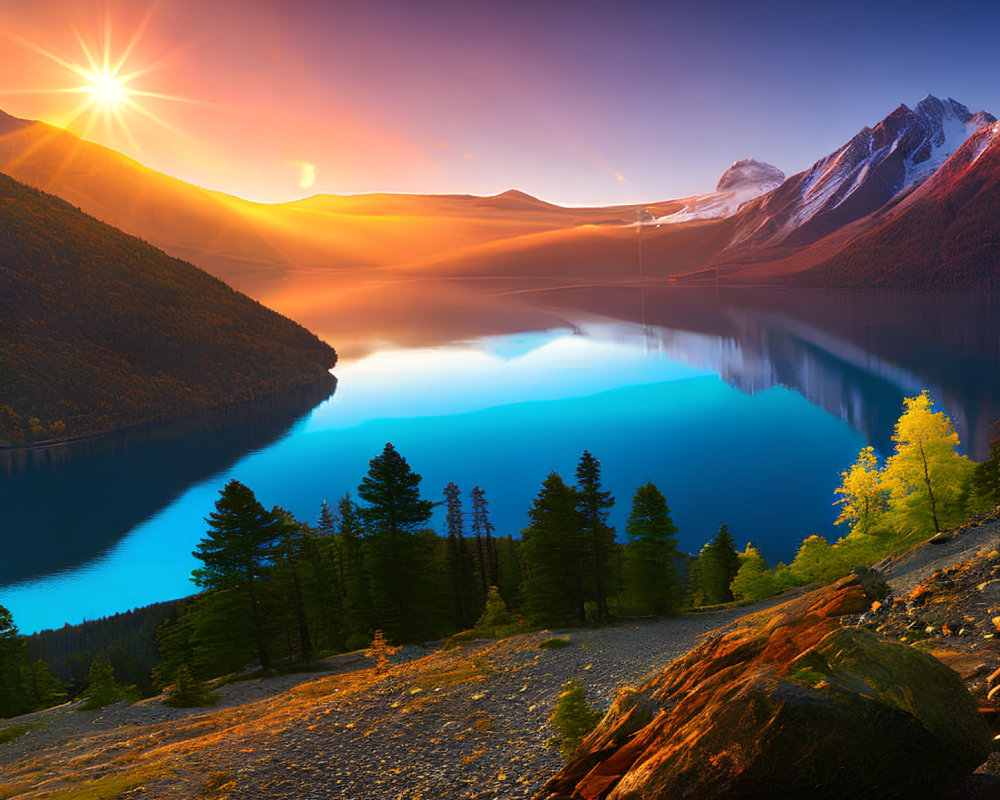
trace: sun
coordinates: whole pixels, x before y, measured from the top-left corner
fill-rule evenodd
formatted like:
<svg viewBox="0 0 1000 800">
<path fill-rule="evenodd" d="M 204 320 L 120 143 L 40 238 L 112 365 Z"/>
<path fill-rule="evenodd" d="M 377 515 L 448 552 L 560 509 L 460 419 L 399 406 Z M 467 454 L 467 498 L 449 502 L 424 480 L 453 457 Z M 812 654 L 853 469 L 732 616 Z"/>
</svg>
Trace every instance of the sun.
<svg viewBox="0 0 1000 800">
<path fill-rule="evenodd" d="M 98 105 L 110 108 L 118 107 L 127 96 L 129 92 L 125 85 L 124 80 L 109 70 L 105 69 L 88 75 L 87 76 L 91 84 L 87 87 L 93 101 Z"/>
<path fill-rule="evenodd" d="M 69 86 L 15 90 L 20 93 L 63 93 L 83 95 L 81 102 L 69 111 L 70 123 L 64 126 L 78 128 L 85 139 L 96 126 L 127 140 L 132 147 L 141 150 L 132 133 L 129 122 L 142 117 L 170 130 L 175 130 L 148 107 L 151 101 L 197 102 L 189 99 L 147 90 L 132 83 L 160 67 L 166 56 L 144 63 L 138 53 L 140 39 L 153 13 L 153 4 L 146 17 L 122 47 L 112 48 L 112 27 L 110 19 L 105 19 L 102 33 L 98 28 L 91 37 L 84 37 L 78 30 L 73 30 L 82 58 L 62 55 L 52 52 L 35 43 L 8 32 L 0 32 L 0 37 L 13 40 L 64 68 L 78 83 Z"/>
</svg>

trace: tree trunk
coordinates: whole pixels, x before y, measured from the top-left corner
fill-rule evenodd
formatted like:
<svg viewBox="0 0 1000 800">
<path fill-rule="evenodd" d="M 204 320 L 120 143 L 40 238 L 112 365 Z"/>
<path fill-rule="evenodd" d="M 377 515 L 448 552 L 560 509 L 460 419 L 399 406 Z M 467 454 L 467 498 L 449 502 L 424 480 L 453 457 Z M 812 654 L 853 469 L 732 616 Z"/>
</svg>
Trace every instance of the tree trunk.
<svg viewBox="0 0 1000 800">
<path fill-rule="evenodd" d="M 263 627 L 255 591 L 254 580 L 251 570 L 248 575 L 248 581 L 247 585 L 250 601 L 251 619 L 253 626 L 257 652 L 263 670 L 269 670 L 271 666 L 270 658 L 264 640 Z"/>
<path fill-rule="evenodd" d="M 922 442 L 919 442 L 918 445 L 921 456 L 926 487 L 929 498 L 935 533 L 940 533 L 940 526 L 937 518 L 935 501 L 929 477 L 929 473 L 927 461 Z"/>
</svg>

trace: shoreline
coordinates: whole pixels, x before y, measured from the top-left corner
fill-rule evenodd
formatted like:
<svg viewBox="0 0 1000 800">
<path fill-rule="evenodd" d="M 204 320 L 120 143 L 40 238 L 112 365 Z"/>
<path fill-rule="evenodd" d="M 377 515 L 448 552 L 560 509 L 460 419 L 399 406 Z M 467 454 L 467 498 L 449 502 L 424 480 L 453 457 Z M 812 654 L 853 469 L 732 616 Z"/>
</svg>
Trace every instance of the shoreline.
<svg viewBox="0 0 1000 800">
<path fill-rule="evenodd" d="M 173 427 L 179 428 L 211 422 L 216 419 L 229 418 L 234 411 L 262 410 L 260 406 L 299 391 L 315 388 L 319 389 L 321 384 L 332 382 L 329 393 L 323 399 L 327 399 L 335 393 L 339 381 L 330 369 L 326 377 L 318 377 L 310 381 L 294 384 L 251 399 L 238 400 L 166 418 L 136 422 L 103 431 L 56 439 L 44 439 L 30 444 L 8 445 L 0 443 L 0 459 L 9 456 L 26 455 L 40 451 L 54 451 L 79 444 L 108 442 L 118 437 L 132 436 L 144 432 L 165 431 Z"/>
</svg>

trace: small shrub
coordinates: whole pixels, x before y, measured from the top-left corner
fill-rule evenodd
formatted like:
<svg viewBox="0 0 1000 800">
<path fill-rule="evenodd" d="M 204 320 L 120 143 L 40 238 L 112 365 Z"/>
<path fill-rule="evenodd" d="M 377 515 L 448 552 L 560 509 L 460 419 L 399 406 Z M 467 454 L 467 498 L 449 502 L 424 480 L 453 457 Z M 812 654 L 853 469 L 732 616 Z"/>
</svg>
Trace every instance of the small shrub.
<svg viewBox="0 0 1000 800">
<path fill-rule="evenodd" d="M 124 687 L 116 682 L 113 669 L 108 662 L 100 658 L 96 658 L 92 661 L 87 678 L 87 685 L 83 693 L 87 698 L 86 702 L 81 706 L 81 710 L 92 710 L 104 707 L 120 700 L 131 700 L 134 695 L 134 687 Z"/>
<path fill-rule="evenodd" d="M 746 554 L 743 556 L 741 565 L 730 585 L 730 589 L 735 598 L 742 603 L 751 603 L 768 598 L 776 594 L 779 588 L 773 572 L 768 567 L 766 562 L 757 549 L 748 546 Z"/>
<path fill-rule="evenodd" d="M 506 604 L 501 596 L 497 587 L 491 586 L 486 599 L 485 609 L 473 628 L 474 633 L 478 636 L 485 638 L 503 638 L 517 633 L 519 629 L 517 620 L 508 610 Z"/>
<path fill-rule="evenodd" d="M 174 677 L 174 685 L 168 692 L 163 702 L 166 706 L 188 708 L 195 707 L 214 706 L 221 695 L 207 691 L 201 682 L 194 679 L 187 665 L 181 665 L 177 670 Z"/>
<path fill-rule="evenodd" d="M 540 649 L 558 649 L 568 647 L 571 643 L 568 638 L 553 637 L 539 642 L 538 647 Z"/>
<path fill-rule="evenodd" d="M 391 645 L 389 641 L 385 636 L 381 629 L 375 631 L 373 639 L 369 648 L 365 653 L 366 657 L 374 659 L 376 663 L 375 669 L 377 674 L 381 674 L 388 670 L 390 663 L 389 658 L 394 654 L 399 651 L 400 647 Z"/>
<path fill-rule="evenodd" d="M 558 732 L 548 740 L 547 745 L 556 748 L 566 759 L 571 756 L 590 732 L 594 729 L 602 716 L 590 707 L 586 700 L 586 692 L 582 685 L 574 679 L 564 683 L 548 722 Z"/>
</svg>

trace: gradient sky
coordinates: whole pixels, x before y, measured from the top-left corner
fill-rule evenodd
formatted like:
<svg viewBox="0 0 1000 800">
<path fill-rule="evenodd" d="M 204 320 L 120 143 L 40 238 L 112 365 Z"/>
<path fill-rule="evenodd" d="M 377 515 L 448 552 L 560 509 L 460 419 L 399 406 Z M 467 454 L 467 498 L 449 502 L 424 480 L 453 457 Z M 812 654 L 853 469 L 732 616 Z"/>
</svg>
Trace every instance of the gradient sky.
<svg viewBox="0 0 1000 800">
<path fill-rule="evenodd" d="M 158 122 L 131 111 L 127 131 L 98 117 L 87 135 L 172 176 L 255 200 L 282 201 L 319 192 L 346 194 L 374 191 L 493 194 L 513 187 L 562 204 L 647 202 L 709 191 L 730 162 L 751 155 L 793 174 L 842 144 L 862 126 L 874 124 L 902 102 L 912 105 L 928 92 L 1000 114 L 1000 94 L 995 39 L 1000 23 L 1000 3 L 896 2 L 634 2 L 373 0 L 352 3 L 316 0 L 106 0 L 0 0 L 0 108 L 14 115 L 86 130 L 87 115 L 70 122 L 82 95 L 42 91 L 82 84 L 81 79 L 25 43 L 32 43 L 69 62 L 85 62 L 78 36 L 93 51 L 100 49 L 108 19 L 114 59 L 136 38 L 123 72 L 144 68 L 129 87 L 185 99 L 135 98 Z"/>
</svg>

